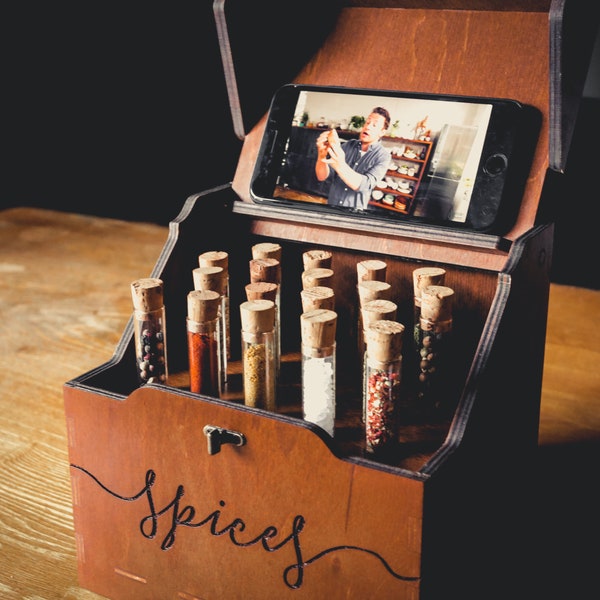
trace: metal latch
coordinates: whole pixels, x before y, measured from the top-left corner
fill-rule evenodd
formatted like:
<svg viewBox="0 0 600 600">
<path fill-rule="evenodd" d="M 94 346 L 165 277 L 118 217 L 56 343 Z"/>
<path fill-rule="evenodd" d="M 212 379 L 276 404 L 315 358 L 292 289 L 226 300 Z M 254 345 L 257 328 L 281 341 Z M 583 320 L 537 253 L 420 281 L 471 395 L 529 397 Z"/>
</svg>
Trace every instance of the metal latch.
<svg viewBox="0 0 600 600">
<path fill-rule="evenodd" d="M 219 453 L 223 444 L 232 444 L 236 446 L 242 446 L 246 444 L 246 439 L 243 433 L 234 431 L 211 425 L 206 425 L 203 429 L 203 433 L 206 435 L 209 455 L 213 455 Z"/>
</svg>

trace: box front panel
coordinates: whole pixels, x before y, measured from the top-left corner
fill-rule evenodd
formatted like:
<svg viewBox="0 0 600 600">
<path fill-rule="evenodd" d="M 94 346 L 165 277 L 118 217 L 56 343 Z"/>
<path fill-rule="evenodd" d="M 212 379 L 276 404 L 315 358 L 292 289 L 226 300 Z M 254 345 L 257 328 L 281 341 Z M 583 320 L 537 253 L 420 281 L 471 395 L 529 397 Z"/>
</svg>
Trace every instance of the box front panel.
<svg viewBox="0 0 600 600">
<path fill-rule="evenodd" d="M 337 458 L 314 428 L 254 411 L 157 388 L 141 388 L 123 401 L 65 386 L 65 395 L 80 581 L 81 585 L 111 598 L 304 598 L 391 597 L 411 600 L 419 597 L 420 576 L 423 482 L 403 474 Z M 244 435 L 245 445 L 224 444 L 215 454 L 210 454 L 203 428 L 208 424 Z"/>
</svg>

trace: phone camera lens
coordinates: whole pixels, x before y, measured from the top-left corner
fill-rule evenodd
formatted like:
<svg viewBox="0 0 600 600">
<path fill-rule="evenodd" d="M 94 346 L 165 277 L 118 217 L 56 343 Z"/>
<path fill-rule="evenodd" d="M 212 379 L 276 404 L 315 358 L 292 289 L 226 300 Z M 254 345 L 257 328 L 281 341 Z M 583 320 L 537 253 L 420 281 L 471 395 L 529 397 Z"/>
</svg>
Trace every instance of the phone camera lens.
<svg viewBox="0 0 600 600">
<path fill-rule="evenodd" d="M 507 165 L 507 157 L 502 154 L 494 154 L 487 159 L 484 166 L 484 170 L 488 175 L 495 176 L 501 173 L 506 169 Z"/>
</svg>

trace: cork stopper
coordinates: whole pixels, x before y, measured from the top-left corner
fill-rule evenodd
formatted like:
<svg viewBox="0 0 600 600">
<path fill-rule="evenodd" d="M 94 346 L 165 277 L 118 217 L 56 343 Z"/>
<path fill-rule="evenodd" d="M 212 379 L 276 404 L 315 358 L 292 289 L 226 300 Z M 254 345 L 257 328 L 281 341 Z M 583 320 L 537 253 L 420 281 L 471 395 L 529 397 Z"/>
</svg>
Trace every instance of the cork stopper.
<svg viewBox="0 0 600 600">
<path fill-rule="evenodd" d="M 387 282 L 375 280 L 366 280 L 364 281 L 360 281 L 357 286 L 359 297 L 360 306 L 364 306 L 368 302 L 379 299 L 390 300 L 391 294 L 391 285 Z"/>
<path fill-rule="evenodd" d="M 397 304 L 388 300 L 378 299 L 367 302 L 364 306 L 361 307 L 361 313 L 363 324 L 363 329 L 365 329 L 372 323 L 379 320 L 395 320 L 397 315 Z"/>
<path fill-rule="evenodd" d="M 443 285 L 446 272 L 445 269 L 438 267 L 424 267 L 413 270 L 413 277 L 414 297 L 416 306 L 420 306 L 421 300 L 422 290 L 431 285 Z"/>
<path fill-rule="evenodd" d="M 278 287 L 276 283 L 264 282 L 258 282 L 250 283 L 245 286 L 247 300 L 256 300 L 263 299 L 270 300 L 274 302 L 276 301 Z"/>
<path fill-rule="evenodd" d="M 282 249 L 280 244 L 271 242 L 264 242 L 262 243 L 258 243 L 252 246 L 251 250 L 253 259 L 262 259 L 271 258 L 275 259 L 281 263 L 282 257 Z"/>
<path fill-rule="evenodd" d="M 150 312 L 162 308 L 163 304 L 163 281 L 158 278 L 142 278 L 131 282 L 131 291 L 134 309 L 143 312 Z"/>
<path fill-rule="evenodd" d="M 313 348 L 327 348 L 332 346 L 335 342 L 337 319 L 337 312 L 325 309 L 316 309 L 301 314 L 301 331 L 302 343 L 307 346 Z"/>
<path fill-rule="evenodd" d="M 210 290 L 195 290 L 189 292 L 187 296 L 187 316 L 192 321 L 203 323 L 214 320 L 218 317 L 221 297 L 218 292 Z"/>
<path fill-rule="evenodd" d="M 264 299 L 250 300 L 245 302 L 240 305 L 241 324 L 243 332 L 253 333 L 258 334 L 273 331 L 275 320 L 275 304 L 273 301 Z"/>
<path fill-rule="evenodd" d="M 313 268 L 303 271 L 301 276 L 302 282 L 302 288 L 306 289 L 318 286 L 331 287 L 334 271 L 329 268 L 320 268 Z"/>
<path fill-rule="evenodd" d="M 384 261 L 373 259 L 369 259 L 357 263 L 357 273 L 358 281 L 371 280 L 386 281 L 387 265 Z"/>
<path fill-rule="evenodd" d="M 211 266 L 193 268 L 194 290 L 210 290 L 217 291 L 220 295 L 224 295 L 226 291 L 226 273 L 222 267 Z"/>
<path fill-rule="evenodd" d="M 335 302 L 335 296 L 332 288 L 325 286 L 317 286 L 305 289 L 300 292 L 303 312 L 308 312 L 317 309 L 321 309 L 334 310 Z"/>
<path fill-rule="evenodd" d="M 228 272 L 228 260 L 229 256 L 227 252 L 223 251 L 206 251 L 208 252 L 201 253 L 198 257 L 199 267 L 222 267 L 226 275 Z"/>
<path fill-rule="evenodd" d="M 274 258 L 258 258 L 249 260 L 250 278 L 252 283 L 263 281 L 266 282 L 280 284 L 281 282 L 281 275 L 280 262 Z"/>
<path fill-rule="evenodd" d="M 451 288 L 444 286 L 437 286 L 433 285 L 427 287 L 422 290 L 421 301 L 421 318 L 435 322 L 452 320 L 453 297 L 455 292 Z"/>
<path fill-rule="evenodd" d="M 304 252 L 302 256 L 303 262 L 303 270 L 307 270 L 313 268 L 332 268 L 332 252 L 327 250 L 315 249 Z"/>
<path fill-rule="evenodd" d="M 366 338 L 368 357 L 380 362 L 388 362 L 400 358 L 402 350 L 403 334 L 405 327 L 400 322 L 389 320 L 380 320 L 370 324 L 366 331 Z"/>
</svg>

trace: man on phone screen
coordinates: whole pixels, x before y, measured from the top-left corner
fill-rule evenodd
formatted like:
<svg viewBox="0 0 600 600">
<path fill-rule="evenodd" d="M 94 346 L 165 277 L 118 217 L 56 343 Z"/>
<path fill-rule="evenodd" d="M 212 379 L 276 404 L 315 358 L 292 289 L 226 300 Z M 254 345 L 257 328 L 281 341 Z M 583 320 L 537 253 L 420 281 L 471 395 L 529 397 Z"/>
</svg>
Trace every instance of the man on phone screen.
<svg viewBox="0 0 600 600">
<path fill-rule="evenodd" d="M 327 205 L 357 209 L 366 209 L 373 189 L 378 181 L 383 179 L 391 161 L 390 151 L 385 148 L 380 140 L 385 135 L 390 123 L 390 113 L 383 107 L 375 107 L 366 119 L 358 138 L 341 142 L 336 130 L 323 131 L 317 139 L 317 158 L 315 166 L 315 175 L 320 182 L 331 176 L 331 183 Z"/>
</svg>

